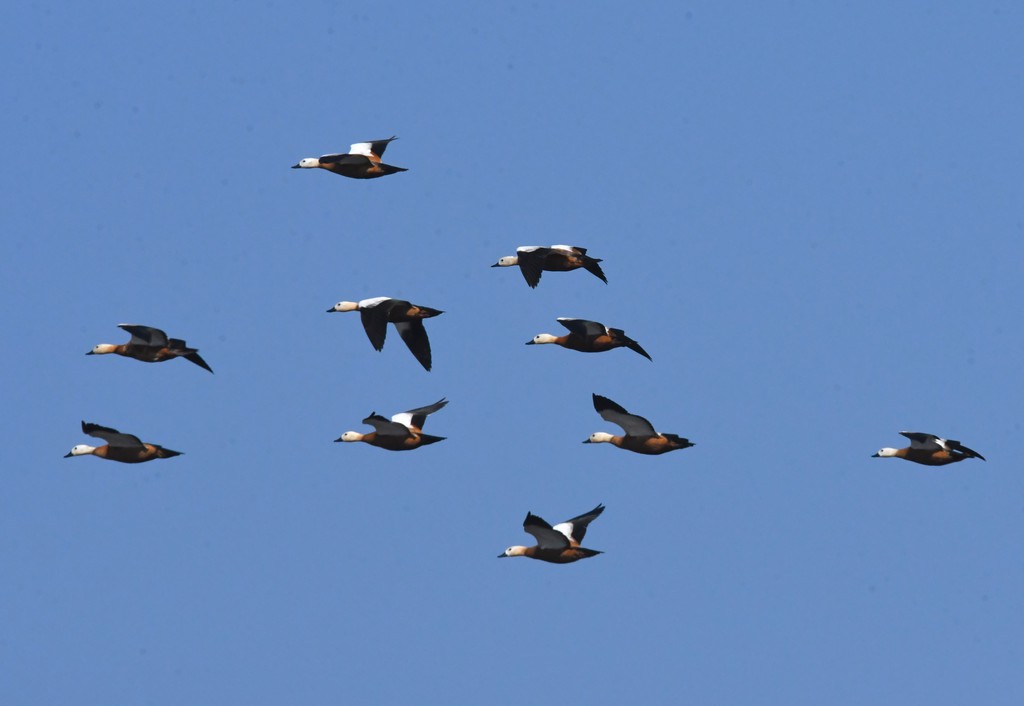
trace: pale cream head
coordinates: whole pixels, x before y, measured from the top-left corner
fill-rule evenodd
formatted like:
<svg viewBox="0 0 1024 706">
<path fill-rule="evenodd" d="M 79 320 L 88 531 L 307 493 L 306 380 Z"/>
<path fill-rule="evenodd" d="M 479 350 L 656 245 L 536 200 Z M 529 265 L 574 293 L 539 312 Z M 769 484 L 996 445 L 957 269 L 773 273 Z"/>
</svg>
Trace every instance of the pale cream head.
<svg viewBox="0 0 1024 706">
<path fill-rule="evenodd" d="M 364 434 L 358 432 L 352 431 L 346 431 L 340 438 L 341 441 L 346 442 L 357 442 L 363 440 Z"/>
<path fill-rule="evenodd" d="M 591 443 L 596 443 L 611 442 L 614 437 L 612 434 L 605 432 L 595 432 L 591 434 L 588 440 Z"/>
<path fill-rule="evenodd" d="M 340 312 L 345 312 L 354 311 L 358 309 L 358 303 L 349 301 L 340 301 L 333 306 L 331 311 Z"/>
<path fill-rule="evenodd" d="M 80 444 L 73 447 L 65 457 L 65 458 L 74 456 L 89 455 L 94 453 L 96 447 L 84 444 Z"/>
<path fill-rule="evenodd" d="M 498 558 L 506 557 L 510 557 L 525 556 L 526 554 L 527 547 L 523 546 L 509 546 Z"/>
<path fill-rule="evenodd" d="M 107 354 L 114 353 L 117 347 L 115 344 L 109 344 L 104 343 L 95 345 L 90 353 L 93 354 Z"/>
<path fill-rule="evenodd" d="M 547 333 L 537 334 L 532 340 L 532 343 L 537 344 L 548 344 L 557 342 L 557 337 L 551 334 Z"/>
<path fill-rule="evenodd" d="M 298 163 L 297 167 L 302 168 L 311 168 L 318 167 L 320 163 L 319 158 L 303 158 Z"/>
<path fill-rule="evenodd" d="M 505 267 L 513 266 L 518 265 L 518 256 L 506 256 L 500 258 L 494 266 Z"/>
<path fill-rule="evenodd" d="M 893 457 L 897 456 L 897 449 L 885 447 L 880 449 L 872 456 L 877 457 Z"/>
</svg>

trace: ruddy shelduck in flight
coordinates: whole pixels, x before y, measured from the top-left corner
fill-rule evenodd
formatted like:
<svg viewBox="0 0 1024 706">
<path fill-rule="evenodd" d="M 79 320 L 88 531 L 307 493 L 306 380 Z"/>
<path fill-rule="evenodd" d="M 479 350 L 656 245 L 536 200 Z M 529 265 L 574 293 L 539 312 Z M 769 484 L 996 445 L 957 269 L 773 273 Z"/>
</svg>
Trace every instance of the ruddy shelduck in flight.
<svg viewBox="0 0 1024 706">
<path fill-rule="evenodd" d="M 941 438 L 932 434 L 904 431 L 899 433 L 911 441 L 910 447 L 897 449 L 893 448 L 883 448 L 871 456 L 884 458 L 895 457 L 925 465 L 940 466 L 958 462 L 970 458 L 976 458 L 986 461 L 982 455 L 973 450 L 962 445 L 959 441 Z"/>
<path fill-rule="evenodd" d="M 595 409 L 603 419 L 619 426 L 624 430 L 625 434 L 621 436 L 616 436 L 606 432 L 594 432 L 584 443 L 610 443 L 620 448 L 646 455 L 657 455 L 694 446 L 688 439 L 670 433 L 658 433 L 647 419 L 628 412 L 622 407 L 606 397 L 593 394 L 593 403 Z"/>
<path fill-rule="evenodd" d="M 548 247 L 540 246 L 522 246 L 517 248 L 516 255 L 501 257 L 492 267 L 505 267 L 518 266 L 529 287 L 534 288 L 538 285 L 543 271 L 565 272 L 583 268 L 607 284 L 607 279 L 600 266 L 601 259 L 588 256 L 586 248 L 564 245 L 553 245 Z"/>
<path fill-rule="evenodd" d="M 320 168 L 344 176 L 357 179 L 371 179 L 406 171 L 407 169 L 384 164 L 381 160 L 388 143 L 398 138 L 394 136 L 388 139 L 363 142 L 352 144 L 348 153 L 327 154 L 319 157 L 304 158 L 292 167 L 293 169 L 306 168 Z"/>
<path fill-rule="evenodd" d="M 423 433 L 422 429 L 427 416 L 441 409 L 449 402 L 443 398 L 434 404 L 393 415 L 390 420 L 373 412 L 361 422 L 374 427 L 374 431 L 366 434 L 353 431 L 346 431 L 336 442 L 362 442 L 385 449 L 395 451 L 410 450 L 441 441 L 446 438 Z"/>
<path fill-rule="evenodd" d="M 604 510 L 604 506 L 600 504 L 591 511 L 556 525 L 554 527 L 538 516 L 528 513 L 523 524 L 524 530 L 536 538 L 537 546 L 509 546 L 498 558 L 523 556 L 551 563 L 565 564 L 594 556 L 603 552 L 580 546 L 590 522 L 597 518 Z"/>
<path fill-rule="evenodd" d="M 399 334 L 418 362 L 427 370 L 431 370 L 432 360 L 429 340 L 423 323 L 423 319 L 437 316 L 445 312 L 433 308 L 412 304 L 408 301 L 386 297 L 375 297 L 356 302 L 341 301 L 326 311 L 329 313 L 359 311 L 364 329 L 373 347 L 380 352 L 383 348 L 389 322 L 393 323 Z"/>
<path fill-rule="evenodd" d="M 115 354 L 146 362 L 162 362 L 181 357 L 213 373 L 212 369 L 199 354 L 197 349 L 188 347 L 184 340 L 168 338 L 165 332 L 159 329 L 147 326 L 131 324 L 119 324 L 118 326 L 132 335 L 131 341 L 124 344 L 109 344 L 103 343 L 97 345 L 86 355 Z"/>
<path fill-rule="evenodd" d="M 568 335 L 558 336 L 546 333 L 539 334 L 525 344 L 527 345 L 542 344 L 555 344 L 565 348 L 582 352 L 603 352 L 622 347 L 628 348 L 652 361 L 651 357 L 638 342 L 628 337 L 622 329 L 610 328 L 598 322 L 565 317 L 555 319 L 569 331 Z"/>
<path fill-rule="evenodd" d="M 82 421 L 82 430 L 85 434 L 102 439 L 108 443 L 99 447 L 83 444 L 74 446 L 65 458 L 86 455 L 93 455 L 104 459 L 127 463 L 141 463 L 160 458 L 169 458 L 181 455 L 183 452 L 174 451 L 155 444 L 143 442 L 136 436 L 122 433 L 114 429 Z"/>
</svg>

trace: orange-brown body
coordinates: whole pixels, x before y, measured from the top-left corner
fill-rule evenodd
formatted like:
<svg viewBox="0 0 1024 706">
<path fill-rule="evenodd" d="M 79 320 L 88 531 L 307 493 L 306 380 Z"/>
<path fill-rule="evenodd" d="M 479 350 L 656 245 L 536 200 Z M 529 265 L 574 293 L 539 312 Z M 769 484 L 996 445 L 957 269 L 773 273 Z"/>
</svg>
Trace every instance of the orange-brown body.
<svg viewBox="0 0 1024 706">
<path fill-rule="evenodd" d="M 91 454 L 109 460 L 125 463 L 141 463 L 160 458 L 169 458 L 180 455 L 180 452 L 172 451 L 157 445 L 146 443 L 141 448 L 135 447 L 128 448 L 106 445 L 98 447 Z"/>
<path fill-rule="evenodd" d="M 394 323 L 425 319 L 437 316 L 443 312 L 436 309 L 410 304 L 409 307 L 392 307 L 388 312 L 388 321 Z"/>
<path fill-rule="evenodd" d="M 676 450 L 688 448 L 693 445 L 688 440 L 680 438 L 674 435 L 668 436 L 663 435 L 639 437 L 627 435 L 623 436 L 612 436 L 609 442 L 618 447 L 637 453 L 648 455 L 658 455 Z"/>
<path fill-rule="evenodd" d="M 538 546 L 526 547 L 523 556 L 551 563 L 562 564 L 572 563 L 581 559 L 592 557 L 603 552 L 577 546 L 573 546 L 563 549 L 543 549 Z"/>
<path fill-rule="evenodd" d="M 350 178 L 361 179 L 372 179 L 408 170 L 406 169 L 382 163 L 379 157 L 372 158 L 362 155 L 340 155 L 341 159 L 334 161 L 329 160 L 318 165 L 322 169 Z"/>
<path fill-rule="evenodd" d="M 117 345 L 113 352 L 119 355 L 145 362 L 161 362 L 173 359 L 182 355 L 180 351 L 175 351 L 168 347 L 146 346 L 129 343 Z"/>
<path fill-rule="evenodd" d="M 908 448 L 897 449 L 895 456 L 906 460 L 925 465 L 934 466 L 941 466 L 963 461 L 971 456 L 960 454 L 952 454 L 948 451 L 942 449 L 934 451 L 923 449 Z"/>
<path fill-rule="evenodd" d="M 553 343 L 563 347 L 581 352 L 604 352 L 620 347 L 626 347 L 627 343 L 613 338 L 610 334 L 605 334 L 589 338 L 570 333 L 563 336 L 556 337 Z"/>
<path fill-rule="evenodd" d="M 556 250 L 548 253 L 543 262 L 543 269 L 547 271 L 571 271 L 585 266 L 585 258 L 579 254 L 574 252 L 570 253 Z"/>
<path fill-rule="evenodd" d="M 443 440 L 443 437 L 429 435 L 414 431 L 410 431 L 410 436 L 402 437 L 387 435 L 381 435 L 374 431 L 364 435 L 358 440 L 383 449 L 394 451 L 411 450 Z"/>
</svg>

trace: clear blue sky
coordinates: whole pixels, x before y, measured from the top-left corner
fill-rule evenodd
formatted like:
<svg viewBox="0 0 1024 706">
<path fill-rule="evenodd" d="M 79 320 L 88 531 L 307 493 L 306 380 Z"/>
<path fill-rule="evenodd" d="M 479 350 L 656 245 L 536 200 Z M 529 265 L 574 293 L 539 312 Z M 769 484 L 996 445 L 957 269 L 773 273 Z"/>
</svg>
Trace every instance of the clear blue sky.
<svg viewBox="0 0 1024 706">
<path fill-rule="evenodd" d="M 294 2 L 41 3 L 6 6 L 0 25 L 3 78 L 3 372 L 7 427 L 0 498 L 0 702 L 7 704 L 832 704 L 1024 704 L 1024 479 L 1021 472 L 1024 236 L 1024 10 L 1010 3 L 550 3 Z M 392 331 L 383 353 L 372 351 L 355 314 L 325 314 L 336 300 L 395 296 L 447 311 L 429 322 L 435 370 L 422 371 Z M 566 567 L 495 556 L 530 539 L 520 528 L 527 510 L 558 522 L 604 502 L 585 543 L 607 553 Z M 595 430 L 614 431 L 590 406 L 595 391 L 698 445 L 658 458 L 579 443 Z M 372 411 L 390 414 L 448 396 L 425 430 L 449 440 L 408 454 L 331 441 Z M 181 360 L 158 365 L 83 354 L 97 343 L 125 341 L 118 322 L 156 325 L 200 348 L 215 376 Z M 603 259 L 608 286 L 585 273 L 549 274 L 531 291 L 517 271 L 488 268 L 521 244 L 581 244 Z M 653 355 L 653 364 L 626 350 L 594 355 L 522 344 L 564 315 L 621 326 Z M 83 437 L 81 419 L 135 433 L 186 455 L 137 467 L 63 455 Z M 409 172 L 367 182 L 288 168 L 298 160 L 395 134 L 385 160 Z M 988 457 L 938 469 L 869 457 L 907 429 L 955 437 Z"/>
</svg>

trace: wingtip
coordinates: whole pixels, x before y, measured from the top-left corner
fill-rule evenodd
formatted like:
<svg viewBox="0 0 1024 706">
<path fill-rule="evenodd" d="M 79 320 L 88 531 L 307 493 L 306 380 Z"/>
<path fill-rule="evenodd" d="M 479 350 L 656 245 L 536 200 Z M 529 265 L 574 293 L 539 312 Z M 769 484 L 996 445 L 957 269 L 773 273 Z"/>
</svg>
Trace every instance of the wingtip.
<svg viewBox="0 0 1024 706">
<path fill-rule="evenodd" d="M 630 339 L 627 345 L 630 349 L 642 356 L 653 362 L 652 356 L 637 342 Z"/>
</svg>

